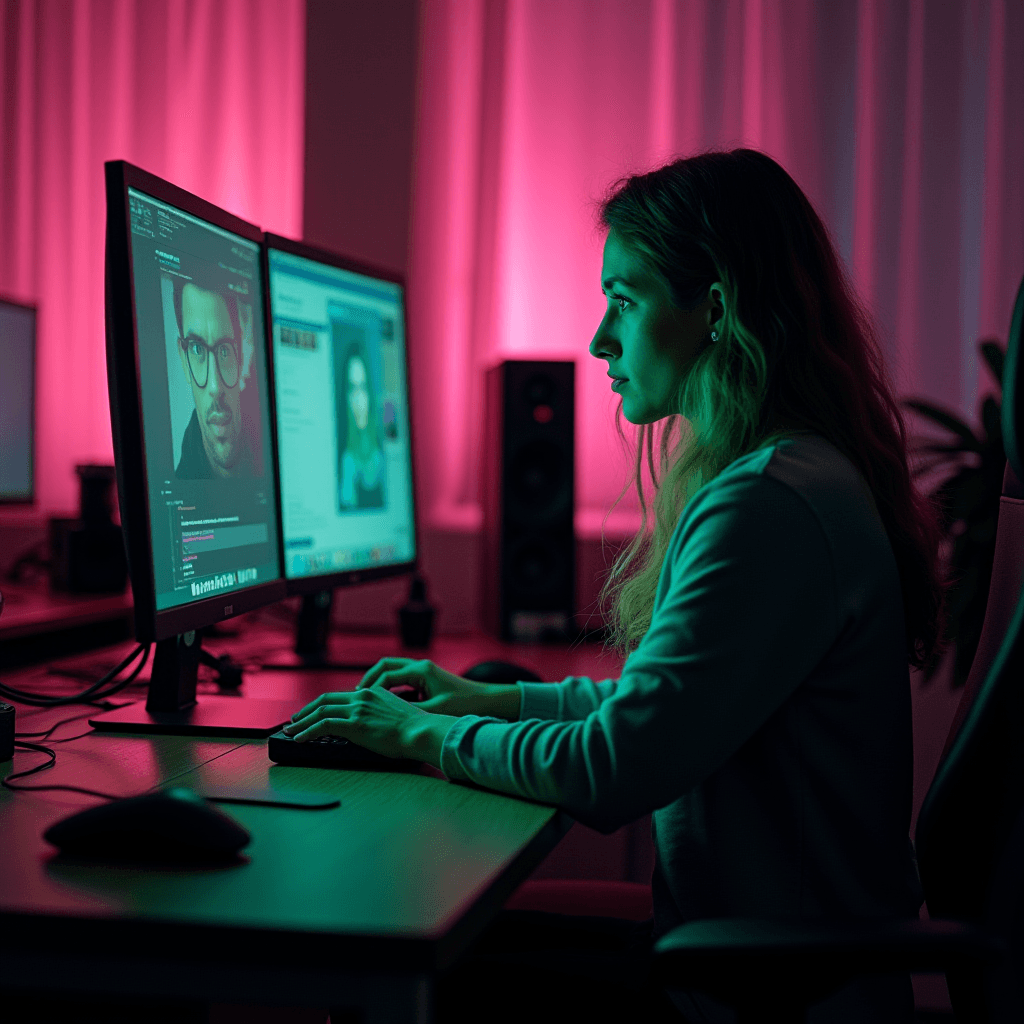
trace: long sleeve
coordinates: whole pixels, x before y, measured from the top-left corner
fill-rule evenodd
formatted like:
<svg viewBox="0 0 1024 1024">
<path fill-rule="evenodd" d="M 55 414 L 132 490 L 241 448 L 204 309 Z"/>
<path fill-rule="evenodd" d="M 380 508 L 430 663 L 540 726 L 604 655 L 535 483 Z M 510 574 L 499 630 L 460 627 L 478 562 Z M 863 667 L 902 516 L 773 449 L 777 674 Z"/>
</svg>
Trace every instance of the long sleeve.
<svg viewBox="0 0 1024 1024">
<path fill-rule="evenodd" d="M 838 630 L 835 581 L 828 542 L 812 508 L 795 490 L 770 476 L 737 474 L 697 493 L 678 524 L 664 563 L 649 631 L 626 663 L 618 683 L 564 682 L 547 696 L 524 686 L 524 712 L 517 723 L 467 716 L 450 729 L 442 749 L 441 768 L 449 778 L 471 781 L 493 789 L 560 806 L 582 822 L 606 832 L 679 798 L 709 777 L 769 719 L 812 672 L 836 640 Z M 573 720 L 575 711 L 586 710 L 584 718 Z"/>
<path fill-rule="evenodd" d="M 610 679 L 595 682 L 587 677 L 568 677 L 560 683 L 518 683 L 521 699 L 520 721 L 535 719 L 555 721 L 572 721 L 584 719 L 614 693 L 617 681 Z"/>
</svg>

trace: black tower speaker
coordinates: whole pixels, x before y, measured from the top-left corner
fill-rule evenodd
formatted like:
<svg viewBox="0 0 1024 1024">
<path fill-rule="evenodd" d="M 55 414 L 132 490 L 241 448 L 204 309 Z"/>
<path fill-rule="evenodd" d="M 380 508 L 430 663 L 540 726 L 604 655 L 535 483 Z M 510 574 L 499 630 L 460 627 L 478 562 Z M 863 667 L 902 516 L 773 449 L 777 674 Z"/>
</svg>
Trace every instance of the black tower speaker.
<svg viewBox="0 0 1024 1024">
<path fill-rule="evenodd" d="M 484 625 L 505 640 L 564 640 L 575 634 L 574 449 L 574 362 L 509 360 L 487 371 L 482 475 L 483 491 L 483 577 L 481 589 Z"/>
</svg>

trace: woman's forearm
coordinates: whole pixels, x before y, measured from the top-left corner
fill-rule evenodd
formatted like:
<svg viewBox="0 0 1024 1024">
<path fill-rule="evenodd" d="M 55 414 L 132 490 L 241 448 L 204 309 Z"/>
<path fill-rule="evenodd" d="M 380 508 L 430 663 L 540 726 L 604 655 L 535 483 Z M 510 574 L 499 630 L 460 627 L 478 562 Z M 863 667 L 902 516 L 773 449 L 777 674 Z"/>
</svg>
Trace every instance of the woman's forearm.
<svg viewBox="0 0 1024 1024">
<path fill-rule="evenodd" d="M 518 721 L 522 704 L 518 685 L 514 684 L 486 684 L 486 688 L 472 698 L 472 709 L 468 713 L 504 719 L 508 721 Z"/>
</svg>

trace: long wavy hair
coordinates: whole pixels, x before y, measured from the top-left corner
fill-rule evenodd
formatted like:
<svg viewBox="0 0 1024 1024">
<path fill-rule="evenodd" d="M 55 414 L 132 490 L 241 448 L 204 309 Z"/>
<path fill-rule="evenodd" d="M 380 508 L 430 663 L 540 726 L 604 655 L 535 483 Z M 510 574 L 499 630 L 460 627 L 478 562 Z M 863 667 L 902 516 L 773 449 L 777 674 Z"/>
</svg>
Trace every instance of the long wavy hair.
<svg viewBox="0 0 1024 1024">
<path fill-rule="evenodd" d="M 688 499 L 735 460 L 786 435 L 783 423 L 818 432 L 851 460 L 868 485 L 889 538 L 901 578 L 908 662 L 915 667 L 934 666 L 942 654 L 947 580 L 941 566 L 938 508 L 913 482 L 908 463 L 908 435 L 870 315 L 858 299 L 825 225 L 792 177 L 769 156 L 750 149 L 706 152 L 617 182 L 600 207 L 600 222 L 667 284 L 675 306 L 690 311 L 707 298 L 711 284 L 720 283 L 725 293 L 725 313 L 717 342 L 703 346 L 678 383 L 674 416 L 638 429 L 634 473 L 619 498 L 635 485 L 642 515 L 640 531 L 616 558 L 600 595 L 611 611 L 607 644 L 625 655 L 635 648 L 650 626 L 657 583 L 672 534 Z M 651 503 L 644 492 L 644 464 L 655 489 Z M 616 424 L 622 434 L 621 403 Z"/>
</svg>

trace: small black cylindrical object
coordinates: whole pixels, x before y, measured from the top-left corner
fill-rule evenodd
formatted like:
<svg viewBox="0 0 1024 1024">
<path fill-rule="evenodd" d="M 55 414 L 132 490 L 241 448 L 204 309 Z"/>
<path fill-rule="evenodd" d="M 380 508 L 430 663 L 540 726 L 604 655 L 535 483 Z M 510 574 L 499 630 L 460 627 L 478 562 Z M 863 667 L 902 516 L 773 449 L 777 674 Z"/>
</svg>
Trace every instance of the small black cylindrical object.
<svg viewBox="0 0 1024 1024">
<path fill-rule="evenodd" d="M 398 611 L 400 634 L 403 646 L 410 648 L 426 648 L 430 644 L 436 609 L 427 602 L 425 581 L 420 576 L 414 576 L 411 584 L 409 599 Z"/>
<path fill-rule="evenodd" d="M 15 730 L 15 708 L 9 704 L 0 702 L 0 762 L 13 759 Z"/>
<path fill-rule="evenodd" d="M 116 480 L 115 466 L 109 465 L 84 464 L 75 466 L 80 482 L 80 518 L 87 528 L 103 528 L 112 524 L 112 515 L 115 500 L 114 491 Z"/>
</svg>

